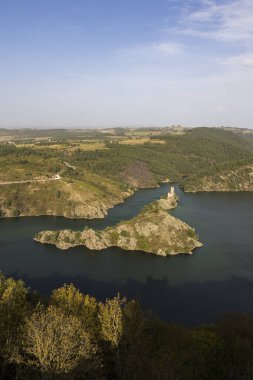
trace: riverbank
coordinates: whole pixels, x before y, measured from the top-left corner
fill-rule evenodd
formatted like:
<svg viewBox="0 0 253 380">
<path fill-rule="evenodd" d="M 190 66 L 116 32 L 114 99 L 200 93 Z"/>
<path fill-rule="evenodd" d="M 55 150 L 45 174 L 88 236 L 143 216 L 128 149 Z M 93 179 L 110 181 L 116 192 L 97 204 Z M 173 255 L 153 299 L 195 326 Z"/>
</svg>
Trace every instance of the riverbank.
<svg viewBox="0 0 253 380">
<path fill-rule="evenodd" d="M 122 202 L 135 193 L 131 188 L 121 192 L 118 186 L 111 181 L 94 176 L 93 180 L 100 181 L 100 185 L 104 187 L 103 192 L 98 188 L 91 184 L 91 180 L 83 181 L 67 181 L 62 178 L 57 180 L 29 182 L 30 181 L 11 184 L 6 184 L 1 187 L 0 204 L 0 218 L 43 216 L 62 216 L 71 219 L 91 219 L 104 218 L 107 214 L 109 209 Z"/>
<path fill-rule="evenodd" d="M 70 229 L 78 232 L 86 227 L 101 230 L 107 227 L 114 226 L 124 220 L 128 220 L 140 213 L 145 206 L 165 195 L 168 191 L 168 184 L 164 184 L 157 188 L 140 190 L 120 204 L 110 209 L 106 218 L 89 220 L 45 216 L 41 217 L 7 218 L 0 220 L 0 269 L 4 275 L 24 279 L 31 288 L 39 290 L 43 294 L 50 294 L 51 290 L 65 283 L 72 283 L 79 287 L 85 294 L 89 293 L 101 300 L 114 296 L 117 292 L 140 300 L 145 308 L 151 309 L 164 319 L 187 325 L 187 326 L 216 321 L 219 315 L 226 312 L 238 312 L 253 313 L 252 292 L 253 285 L 252 236 L 253 193 L 185 193 L 177 185 L 175 188 L 180 200 L 177 208 L 169 210 L 171 215 L 195 227 L 203 243 L 203 247 L 194 251 L 193 255 L 182 255 L 170 256 L 162 260 L 160 256 L 132 251 L 125 251 L 119 248 L 109 248 L 103 251 L 92 251 L 82 246 L 63 251 L 58 249 L 53 245 L 39 244 L 32 239 L 34 235 L 43 230 L 61 230 Z"/>
</svg>

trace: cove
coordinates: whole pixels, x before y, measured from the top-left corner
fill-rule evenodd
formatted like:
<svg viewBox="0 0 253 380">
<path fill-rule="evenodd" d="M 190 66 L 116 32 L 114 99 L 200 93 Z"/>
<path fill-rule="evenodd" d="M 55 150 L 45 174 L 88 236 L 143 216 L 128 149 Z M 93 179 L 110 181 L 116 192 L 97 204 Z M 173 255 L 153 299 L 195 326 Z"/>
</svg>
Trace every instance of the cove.
<svg viewBox="0 0 253 380">
<path fill-rule="evenodd" d="M 34 234 L 42 230 L 70 228 L 76 230 L 82 229 L 87 225 L 94 228 L 102 228 L 133 217 L 147 204 L 160 197 L 168 191 L 168 184 L 163 184 L 158 188 L 141 190 L 121 204 L 111 209 L 106 219 L 96 220 L 72 220 L 56 217 L 33 217 L 6 219 L 0 219 L 0 269 L 4 275 L 24 279 L 27 284 L 45 294 L 49 294 L 52 289 L 71 282 L 81 290 L 102 299 L 113 296 L 119 291 L 124 295 L 139 299 L 143 306 L 152 310 L 166 320 L 189 325 L 196 325 L 215 321 L 221 315 L 228 312 L 253 313 L 253 236 L 253 193 L 204 193 L 190 194 L 184 193 L 176 186 L 176 191 L 180 198 L 179 206 L 171 213 L 186 222 L 197 230 L 204 247 L 196 250 L 192 256 L 185 255 L 163 258 L 138 252 L 128 252 L 117 249 L 108 249 L 102 252 L 90 251 L 82 247 L 65 251 L 61 251 L 52 246 L 42 245 L 32 240 Z"/>
</svg>

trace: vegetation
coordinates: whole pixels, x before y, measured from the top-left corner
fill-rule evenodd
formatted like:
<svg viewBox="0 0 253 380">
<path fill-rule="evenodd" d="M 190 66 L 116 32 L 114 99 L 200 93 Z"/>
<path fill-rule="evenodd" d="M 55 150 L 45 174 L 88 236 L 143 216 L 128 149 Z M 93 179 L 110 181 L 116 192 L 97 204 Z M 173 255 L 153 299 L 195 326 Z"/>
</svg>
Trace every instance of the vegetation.
<svg viewBox="0 0 253 380">
<path fill-rule="evenodd" d="M 185 223 L 169 214 L 168 210 L 177 206 L 178 197 L 175 195 L 167 199 L 163 198 L 150 204 L 145 206 L 141 213 L 129 220 L 121 222 L 113 227 L 108 227 L 102 230 L 95 230 L 86 228 L 82 231 L 63 230 L 59 231 L 41 231 L 33 238 L 37 241 L 44 244 L 52 244 L 61 249 L 68 249 L 75 246 L 85 246 L 92 250 L 102 250 L 114 246 L 127 250 L 142 251 L 162 256 L 173 255 L 180 253 L 186 253 L 191 254 L 194 249 L 202 246 L 194 229 L 189 226 Z"/>
<path fill-rule="evenodd" d="M 171 181 L 179 181 L 181 185 L 186 186 L 188 182 L 192 177 L 197 186 L 198 178 L 209 175 L 211 176 L 216 173 L 243 167 L 247 164 L 252 164 L 253 157 L 251 145 L 240 137 L 230 132 L 217 129 L 199 128 L 187 131 L 184 135 L 179 135 L 150 136 L 153 141 L 158 140 L 158 144 L 150 143 L 146 143 L 137 146 L 108 143 L 108 150 L 95 152 L 83 152 L 77 151 L 74 159 L 82 161 L 86 168 L 102 175 L 106 175 L 112 178 L 118 177 L 120 173 L 124 176 L 124 169 L 133 163 L 145 162 L 150 172 L 152 172 L 157 181 L 161 180 L 168 177 Z M 162 139 L 166 144 L 159 143 Z"/>
<path fill-rule="evenodd" d="M 86 218 L 103 217 L 109 208 L 131 194 L 134 189 L 155 186 L 166 179 L 177 182 L 187 191 L 253 191 L 253 164 L 252 135 L 216 128 L 200 128 L 185 130 L 179 127 L 172 128 L 139 130 L 117 129 L 88 131 L 76 130 L 40 130 L 0 131 L 0 217 L 27 215 L 63 215 L 69 217 Z"/>
<path fill-rule="evenodd" d="M 253 318 L 245 315 L 226 315 L 215 324 L 191 328 L 181 327 L 161 320 L 150 312 L 143 310 L 139 302 L 118 296 L 101 303 L 94 298 L 83 294 L 72 285 L 65 285 L 61 288 L 54 290 L 49 298 L 45 299 L 27 289 L 22 281 L 17 281 L 0 275 L 0 375 L 2 380 L 70 379 L 87 380 L 118 380 L 147 380 L 175 379 L 184 380 L 238 380 L 251 379 L 253 375 Z"/>
</svg>

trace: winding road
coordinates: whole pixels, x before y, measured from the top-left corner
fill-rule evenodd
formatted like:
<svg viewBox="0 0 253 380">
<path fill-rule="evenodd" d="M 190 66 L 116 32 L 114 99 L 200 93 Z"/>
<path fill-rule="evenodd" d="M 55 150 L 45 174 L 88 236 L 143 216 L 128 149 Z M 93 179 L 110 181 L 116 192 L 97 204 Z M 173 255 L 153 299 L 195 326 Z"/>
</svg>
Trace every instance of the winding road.
<svg viewBox="0 0 253 380">
<path fill-rule="evenodd" d="M 50 181 L 55 181 L 60 180 L 62 179 L 61 174 L 62 174 L 64 170 L 61 170 L 61 171 L 50 178 L 38 179 L 25 180 L 19 181 L 0 181 L 0 186 L 16 184 L 35 183 L 42 183 Z M 69 168 L 76 170 L 76 167 L 66 162 L 63 163 Z"/>
<path fill-rule="evenodd" d="M 12 181 L 0 182 L 0 184 L 1 186 L 6 185 L 17 184 L 34 183 L 42 183 L 50 181 L 54 181 L 61 180 L 62 178 L 59 172 L 58 174 L 57 174 L 50 178 L 42 179 L 38 179 L 18 181 Z"/>
</svg>

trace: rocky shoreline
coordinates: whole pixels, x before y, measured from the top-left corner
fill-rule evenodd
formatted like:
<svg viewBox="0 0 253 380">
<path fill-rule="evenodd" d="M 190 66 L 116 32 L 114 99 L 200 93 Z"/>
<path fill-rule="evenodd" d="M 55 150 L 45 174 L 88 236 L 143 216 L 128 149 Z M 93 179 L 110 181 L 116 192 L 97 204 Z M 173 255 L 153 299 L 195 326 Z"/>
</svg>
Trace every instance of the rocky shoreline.
<svg viewBox="0 0 253 380">
<path fill-rule="evenodd" d="M 194 229 L 185 223 L 169 214 L 168 210 L 176 207 L 178 199 L 176 195 L 173 194 L 166 199 L 161 199 L 152 203 L 144 208 L 142 212 L 134 218 L 120 223 L 113 227 L 108 227 L 100 231 L 89 228 L 77 232 L 72 230 L 50 231 L 44 231 L 39 233 L 33 239 L 44 244 L 53 244 L 58 248 L 64 250 L 78 246 L 84 246 L 91 250 L 103 250 L 110 247 L 118 247 L 125 250 L 132 251 L 142 251 L 148 253 L 152 253 L 163 257 L 183 253 L 191 254 L 194 249 L 202 246 Z"/>
</svg>

